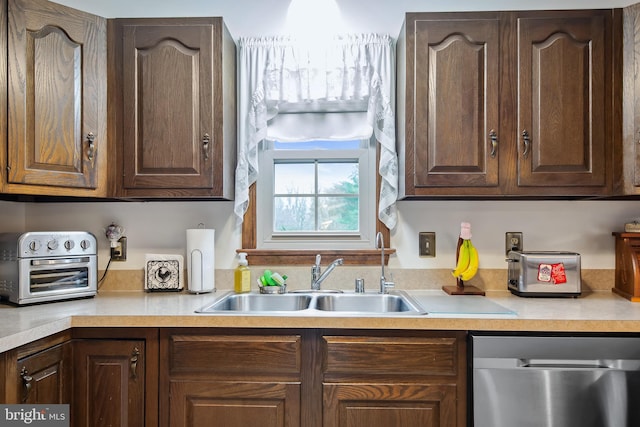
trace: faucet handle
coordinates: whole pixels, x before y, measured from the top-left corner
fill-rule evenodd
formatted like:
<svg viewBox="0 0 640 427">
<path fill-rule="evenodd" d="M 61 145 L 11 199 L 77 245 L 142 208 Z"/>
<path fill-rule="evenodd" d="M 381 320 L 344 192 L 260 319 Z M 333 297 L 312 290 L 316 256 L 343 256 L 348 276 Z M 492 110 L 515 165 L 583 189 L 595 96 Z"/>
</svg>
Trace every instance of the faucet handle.
<svg viewBox="0 0 640 427">
<path fill-rule="evenodd" d="M 383 274 L 380 278 L 380 293 L 384 294 L 388 293 L 390 289 L 394 289 L 395 287 L 395 282 L 393 279 L 393 274 L 390 274 L 390 280 L 388 280 Z"/>
</svg>

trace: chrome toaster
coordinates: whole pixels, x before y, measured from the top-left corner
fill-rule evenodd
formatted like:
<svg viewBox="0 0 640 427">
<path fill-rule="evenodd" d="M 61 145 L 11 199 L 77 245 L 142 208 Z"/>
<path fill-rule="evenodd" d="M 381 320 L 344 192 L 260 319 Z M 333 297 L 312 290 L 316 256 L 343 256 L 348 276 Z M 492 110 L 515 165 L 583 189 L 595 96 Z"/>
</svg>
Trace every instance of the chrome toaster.
<svg viewBox="0 0 640 427">
<path fill-rule="evenodd" d="M 508 264 L 508 289 L 515 295 L 527 297 L 578 297 L 581 293 L 581 261 L 580 254 L 574 252 L 552 251 L 510 251 L 506 260 Z"/>
</svg>

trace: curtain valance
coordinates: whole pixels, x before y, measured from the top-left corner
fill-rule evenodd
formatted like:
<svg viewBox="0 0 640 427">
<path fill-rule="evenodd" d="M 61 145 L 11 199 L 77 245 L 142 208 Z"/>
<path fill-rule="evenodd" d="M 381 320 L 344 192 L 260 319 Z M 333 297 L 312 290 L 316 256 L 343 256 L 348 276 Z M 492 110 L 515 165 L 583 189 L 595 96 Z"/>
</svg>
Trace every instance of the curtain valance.
<svg viewBox="0 0 640 427">
<path fill-rule="evenodd" d="M 319 104 L 328 110 L 352 110 L 353 106 L 366 105 L 367 121 L 381 148 L 378 170 L 382 178 L 379 199 L 378 217 L 387 227 L 394 229 L 397 219 L 395 204 L 398 192 L 398 162 L 395 147 L 395 125 L 394 104 L 395 67 L 392 39 L 387 35 L 362 34 L 341 36 L 315 44 L 301 43 L 290 37 L 256 38 L 242 38 L 239 42 L 238 68 L 239 86 L 239 101 L 238 157 L 236 171 L 234 211 L 240 223 L 248 206 L 248 187 L 258 179 L 258 144 L 267 137 L 267 123 L 285 105 L 300 111 L 314 111 Z"/>
</svg>

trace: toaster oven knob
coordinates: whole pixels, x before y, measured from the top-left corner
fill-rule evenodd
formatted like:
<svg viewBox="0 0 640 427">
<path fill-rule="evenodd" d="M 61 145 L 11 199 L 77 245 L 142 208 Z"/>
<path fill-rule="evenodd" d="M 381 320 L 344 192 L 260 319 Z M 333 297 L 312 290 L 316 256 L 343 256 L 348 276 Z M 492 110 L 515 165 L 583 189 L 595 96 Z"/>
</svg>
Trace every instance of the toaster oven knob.
<svg viewBox="0 0 640 427">
<path fill-rule="evenodd" d="M 80 243 L 81 248 L 85 250 L 89 248 L 90 248 L 91 245 L 89 240 L 82 240 Z"/>
<path fill-rule="evenodd" d="M 59 244 L 57 240 L 52 240 L 47 243 L 47 248 L 50 250 L 54 250 L 58 248 Z"/>
<path fill-rule="evenodd" d="M 66 242 L 65 240 L 64 247 L 68 250 L 69 250 L 73 249 L 74 245 L 75 245 L 73 241 L 71 240 L 67 240 Z"/>
<path fill-rule="evenodd" d="M 28 247 L 30 251 L 35 252 L 40 248 L 40 245 L 38 241 L 34 240 L 30 242 L 29 241 Z"/>
</svg>

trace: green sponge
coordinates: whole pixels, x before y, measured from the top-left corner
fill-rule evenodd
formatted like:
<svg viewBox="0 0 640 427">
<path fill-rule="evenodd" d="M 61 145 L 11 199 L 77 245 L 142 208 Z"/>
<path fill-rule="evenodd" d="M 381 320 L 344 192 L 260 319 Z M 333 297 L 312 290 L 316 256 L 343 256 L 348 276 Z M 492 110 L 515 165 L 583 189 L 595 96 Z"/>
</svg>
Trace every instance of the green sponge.
<svg viewBox="0 0 640 427">
<path fill-rule="evenodd" d="M 265 286 L 280 286 L 284 285 L 287 277 L 286 275 L 282 276 L 278 273 L 270 270 L 265 270 L 263 274 L 260 278 L 260 282 Z"/>
</svg>

